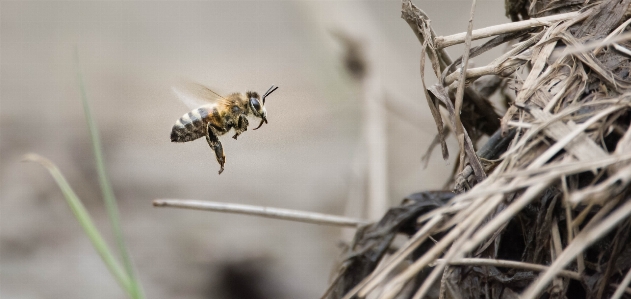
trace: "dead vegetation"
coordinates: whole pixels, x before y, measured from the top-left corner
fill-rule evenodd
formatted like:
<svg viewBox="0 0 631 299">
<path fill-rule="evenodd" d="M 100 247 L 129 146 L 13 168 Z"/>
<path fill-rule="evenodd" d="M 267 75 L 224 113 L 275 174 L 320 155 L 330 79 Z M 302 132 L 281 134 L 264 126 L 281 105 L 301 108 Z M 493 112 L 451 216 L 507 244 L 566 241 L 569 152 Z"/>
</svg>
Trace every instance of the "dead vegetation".
<svg viewBox="0 0 631 299">
<path fill-rule="evenodd" d="M 360 229 L 325 298 L 522 298 L 631 298 L 631 247 L 631 190 L 628 185 L 631 180 L 631 0 L 575 1 L 506 0 L 506 13 L 514 22 L 453 35 L 438 37 L 431 27 L 429 17 L 409 0 L 403 0 L 402 15 L 422 45 L 421 76 L 426 98 L 438 131 L 435 145 L 440 145 L 445 159 L 449 157 L 445 140 L 452 131 L 458 140 L 457 168 L 450 186 L 453 192 L 423 192 L 410 196 L 401 206 L 391 209 L 381 221 Z M 507 51 L 486 66 L 467 68 L 468 59 L 507 43 Z M 453 61 L 443 48 L 464 42 L 466 55 Z M 494 93 L 506 102 L 509 108 L 503 116 L 498 114 L 489 100 Z M 423 69 L 427 63 L 426 55 L 439 82 L 426 87 Z M 406 234 L 410 239 L 397 250 L 390 247 L 396 234 Z M 471 39 L 492 38 L 477 47 L 470 47 Z M 484 134 L 492 137 L 476 151 L 476 144 Z"/>
</svg>

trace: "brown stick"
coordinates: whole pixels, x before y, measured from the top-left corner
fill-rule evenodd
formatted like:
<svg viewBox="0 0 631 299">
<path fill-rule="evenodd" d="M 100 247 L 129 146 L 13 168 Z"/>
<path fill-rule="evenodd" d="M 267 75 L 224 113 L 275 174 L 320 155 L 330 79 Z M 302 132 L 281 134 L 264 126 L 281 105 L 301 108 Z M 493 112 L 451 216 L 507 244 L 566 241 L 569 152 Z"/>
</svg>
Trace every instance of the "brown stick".
<svg viewBox="0 0 631 299">
<path fill-rule="evenodd" d="M 471 34 L 472 41 L 488 37 L 505 33 L 514 32 L 530 28 L 550 25 L 552 23 L 573 18 L 579 14 L 579 12 L 572 12 L 568 13 L 560 14 L 539 18 L 532 18 L 528 20 L 491 26 L 479 29 L 473 30 Z M 435 38 L 436 48 L 441 49 L 465 42 L 467 33 L 464 32 L 459 33 L 447 36 L 439 36 Z"/>
<path fill-rule="evenodd" d="M 543 265 L 521 262 L 506 260 L 487 259 L 481 258 L 464 258 L 460 259 L 449 261 L 449 265 L 472 266 L 476 265 L 483 266 L 490 266 L 521 269 L 541 272 L 546 271 L 550 268 Z M 582 279 L 579 273 L 567 270 L 562 270 L 558 273 L 560 277 L 561 276 L 570 278 L 576 280 L 580 280 Z M 443 263 L 446 261 L 443 259 L 438 259 L 435 263 Z"/>
<path fill-rule="evenodd" d="M 258 206 L 195 200 L 167 199 L 158 199 L 153 201 L 154 207 L 171 207 L 187 209 L 201 210 L 251 215 L 309 223 L 342 226 L 356 227 L 368 223 L 367 221 L 339 216 L 310 212 L 277 208 Z"/>
</svg>

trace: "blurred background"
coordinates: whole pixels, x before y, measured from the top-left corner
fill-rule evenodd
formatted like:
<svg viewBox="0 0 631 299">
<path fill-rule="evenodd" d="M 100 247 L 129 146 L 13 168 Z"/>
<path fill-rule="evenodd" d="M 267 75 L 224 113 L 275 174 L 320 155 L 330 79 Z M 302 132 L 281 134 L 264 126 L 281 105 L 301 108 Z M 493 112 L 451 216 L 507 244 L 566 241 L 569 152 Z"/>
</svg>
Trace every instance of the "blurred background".
<svg viewBox="0 0 631 299">
<path fill-rule="evenodd" d="M 366 218 L 362 200 L 368 187 L 364 175 L 367 158 L 364 139 L 367 122 L 363 89 L 344 69 L 344 46 L 330 32 L 342 32 L 355 39 L 366 52 L 369 74 L 381 84 L 379 96 L 392 107 L 383 104 L 386 152 L 386 195 L 388 206 L 397 204 L 410 193 L 441 188 L 450 176 L 453 162 L 442 160 L 438 150 L 424 170 L 421 158 L 437 132 L 423 96 L 419 72 L 420 44 L 400 14 L 401 1 L 1 1 L 0 6 L 0 298 L 125 298 L 74 218 L 55 182 L 40 165 L 20 163 L 21 156 L 32 151 L 53 160 L 60 168 L 112 245 L 111 234 L 97 179 L 88 130 L 82 108 L 74 54 L 76 47 L 93 113 L 101 133 L 108 173 L 119 202 L 124 232 L 147 298 L 318 298 L 324 292 L 341 251 L 340 241 L 349 241 L 350 232 L 338 228 L 237 215 L 185 210 L 152 208 L 151 201 L 158 198 L 187 198 L 278 207 Z M 171 127 L 188 109 L 171 91 L 171 86 L 183 78 L 199 82 L 223 94 L 253 90 L 263 92 L 273 84 L 281 87 L 266 102 L 269 124 L 256 131 L 247 131 L 236 141 L 226 135 L 221 138 L 227 159 L 225 173 L 217 176 L 218 164 L 204 139 L 176 145 L 169 140 Z M 471 1 L 413 1 L 428 14 L 438 35 L 448 35 L 466 30 Z M 478 1 L 475 28 L 506 22 L 502 0 Z M 457 156 L 454 137 L 448 141 L 452 158 Z M 463 47 L 453 47 L 448 50 L 453 57 L 459 56 Z M 426 72 L 429 85 L 436 80 L 431 72 Z"/>
</svg>

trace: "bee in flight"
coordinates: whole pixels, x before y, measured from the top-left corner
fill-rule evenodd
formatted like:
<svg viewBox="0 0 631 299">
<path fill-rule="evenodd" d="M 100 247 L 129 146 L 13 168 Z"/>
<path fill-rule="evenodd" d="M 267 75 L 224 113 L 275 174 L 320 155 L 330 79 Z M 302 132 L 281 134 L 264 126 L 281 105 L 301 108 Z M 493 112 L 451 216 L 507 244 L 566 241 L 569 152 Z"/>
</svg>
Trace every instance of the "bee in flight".
<svg viewBox="0 0 631 299">
<path fill-rule="evenodd" d="M 258 93 L 249 91 L 244 94 L 240 93 L 234 93 L 224 97 L 206 87 L 196 83 L 189 82 L 173 88 L 173 90 L 179 98 L 193 110 L 179 118 L 172 128 L 171 137 L 171 142 L 187 142 L 205 136 L 209 145 L 214 151 L 220 167 L 219 174 L 224 171 L 225 158 L 222 145 L 218 137 L 225 134 L 233 128 L 235 132 L 234 139 L 247 130 L 249 123 L 247 117 L 251 115 L 261 119 L 260 123 L 254 130 L 260 128 L 267 120 L 267 113 L 264 106 L 266 98 L 279 87 L 272 86 L 261 98 Z"/>
</svg>

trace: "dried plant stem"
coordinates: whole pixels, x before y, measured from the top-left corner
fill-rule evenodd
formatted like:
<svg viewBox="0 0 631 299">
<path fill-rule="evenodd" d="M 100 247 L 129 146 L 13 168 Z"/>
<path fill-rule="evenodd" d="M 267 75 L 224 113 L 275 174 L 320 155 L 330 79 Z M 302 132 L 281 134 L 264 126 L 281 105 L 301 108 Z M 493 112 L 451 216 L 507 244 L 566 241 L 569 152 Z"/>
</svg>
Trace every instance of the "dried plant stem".
<svg viewBox="0 0 631 299">
<path fill-rule="evenodd" d="M 602 43 L 604 43 L 608 42 L 613 39 L 616 35 L 620 34 L 627 26 L 631 24 L 631 18 L 619 26 L 613 31 L 604 39 L 603 38 Z M 604 45 L 599 45 L 599 47 L 593 51 L 593 54 L 596 55 L 601 51 Z"/>
<path fill-rule="evenodd" d="M 631 287 L 626 287 L 625 289 L 624 287 L 624 292 L 631 295 Z M 613 283 L 613 284 L 610 285 L 617 288 L 621 285 L 617 284 Z"/>
<path fill-rule="evenodd" d="M 380 271 L 376 271 L 366 278 L 347 294 L 346 294 L 344 298 L 349 299 L 358 292 L 360 297 L 364 297 L 378 284 L 373 282 L 379 282 L 384 280 L 388 274 L 408 256 L 430 236 L 430 233 L 443 218 L 443 215 L 437 215 L 429 221 L 403 246 L 389 259 Z"/>
<path fill-rule="evenodd" d="M 463 254 L 470 251 L 488 237 L 492 235 L 495 230 L 508 221 L 528 204 L 550 184 L 552 180 L 542 181 L 529 187 L 520 198 L 515 201 L 504 210 L 498 214 L 484 226 L 477 231 L 462 247 L 461 252 Z"/>
<path fill-rule="evenodd" d="M 251 215 L 309 223 L 328 225 L 356 227 L 362 225 L 369 224 L 364 220 L 350 218 L 339 216 L 310 212 L 286 209 L 267 207 L 248 205 L 216 202 L 195 200 L 167 199 L 158 199 L 153 201 L 153 205 L 157 207 L 170 207 L 188 209 L 203 210 L 230 213 Z"/>
<path fill-rule="evenodd" d="M 602 50 L 602 48 L 614 44 L 627 41 L 631 39 L 631 33 L 621 34 L 613 32 L 608 37 L 601 40 L 594 41 L 586 44 L 582 44 L 561 50 L 554 51 L 555 53 L 559 53 L 559 55 L 553 55 L 553 61 L 561 55 L 565 56 L 589 51 L 593 49 L 596 54 Z M 631 25 L 631 18 L 624 24 Z"/>
<path fill-rule="evenodd" d="M 575 192 L 569 199 L 570 202 L 575 205 L 589 198 L 594 202 L 599 203 L 607 199 L 609 194 L 617 192 L 619 188 L 616 188 L 617 185 L 621 185 L 626 186 L 631 180 L 631 165 L 619 170 L 617 173 L 596 186 Z"/>
<path fill-rule="evenodd" d="M 616 43 L 613 43 L 613 48 L 622 53 L 630 57 L 631 57 L 631 50 L 628 49 Z"/>
<path fill-rule="evenodd" d="M 465 164 L 465 160 L 464 159 L 467 152 L 465 149 L 465 134 L 460 115 L 462 107 L 464 94 L 466 72 L 467 70 L 471 45 L 471 36 L 475 11 L 476 0 L 473 0 L 469 18 L 467 32 L 465 38 L 465 46 L 463 58 L 455 100 L 455 122 L 454 124 L 460 149 L 460 160 L 458 172 L 459 174 L 461 172 Z M 485 172 L 478 173 L 480 169 L 474 168 L 476 170 L 476 176 L 479 182 L 486 177 Z M 472 151 L 468 151 L 474 156 L 468 156 L 470 163 L 475 163 L 478 159 Z"/>
<path fill-rule="evenodd" d="M 476 153 L 471 139 L 461 123 L 459 126 L 461 130 L 455 130 L 461 132 L 461 134 L 457 133 L 459 144 L 461 140 L 463 141 L 461 145 L 461 157 L 462 159 L 462 151 L 464 151 L 469 159 L 469 163 L 471 166 L 478 182 L 482 181 L 486 178 L 486 174 Z M 459 112 L 457 113 L 445 89 L 437 84 L 427 89 L 430 91 L 447 107 L 449 114 L 449 118 L 452 123 L 452 126 L 457 126 L 456 121 L 456 116 Z M 463 164 L 461 159 L 461 166 Z"/>
<path fill-rule="evenodd" d="M 536 271 L 542 272 L 548 270 L 548 267 L 542 265 L 529 263 L 506 260 L 487 259 L 481 258 L 464 258 L 460 259 L 453 260 L 448 263 L 449 265 L 468 266 L 490 266 L 521 269 Z M 559 276 L 567 277 L 573 279 L 577 280 L 581 280 L 580 274 L 576 272 L 565 270 L 559 271 Z M 445 259 L 439 259 L 435 261 L 437 264 L 441 263 L 445 263 Z"/>
<path fill-rule="evenodd" d="M 541 32 L 528 39 L 515 45 L 512 49 L 494 60 L 486 66 L 468 69 L 466 73 L 466 79 L 475 78 L 492 74 L 505 77 L 510 75 L 519 67 L 528 62 L 523 59 L 516 59 L 517 55 L 528 57 L 532 52 L 529 48 L 538 42 L 543 36 L 545 32 Z M 460 78 L 458 71 L 445 76 L 445 84 L 451 84 Z"/>
<path fill-rule="evenodd" d="M 386 212 L 390 205 L 388 197 L 387 154 L 387 134 L 386 129 L 387 125 L 385 111 L 383 108 L 385 102 L 382 84 L 378 75 L 371 72 L 367 76 L 363 85 L 362 92 L 362 96 L 364 100 L 364 114 L 363 127 L 367 151 L 368 189 L 367 218 L 374 221 L 379 220 Z"/>
<path fill-rule="evenodd" d="M 439 216 L 444 217 L 429 234 L 441 233 L 441 238 L 431 248 L 407 246 L 406 250 L 417 250 L 418 256 L 398 274 L 383 270 L 393 266 L 388 259 L 359 284 L 362 289 L 346 297 L 393 299 L 400 295 L 420 299 L 437 292 L 440 276 L 440 298 L 470 293 L 475 298 L 491 298 L 499 291 L 510 297 L 520 297 L 514 292 L 526 290 L 521 299 L 538 298 L 546 288 L 549 294 L 567 296 L 570 279 L 583 282 L 599 279 L 596 289 L 585 289 L 586 297 L 600 298 L 616 291 L 616 297 L 621 296 L 631 282 L 631 271 L 618 263 L 621 246 L 628 238 L 618 239 L 631 221 L 631 203 L 628 192 L 631 181 L 631 137 L 628 114 L 631 109 L 630 82 L 627 78 L 630 33 L 626 32 L 631 21 L 625 11 L 630 11 L 631 0 L 603 0 L 596 3 L 568 4 L 551 0 L 528 7 L 517 7 L 522 18 L 550 13 L 550 2 L 561 11 L 577 11 L 472 31 L 474 0 L 467 32 L 443 37 L 432 35 L 430 19 L 408 0 L 403 0 L 402 15 L 422 43 L 421 68 L 427 53 L 439 82 L 427 88 L 422 72 L 421 78 L 431 110 L 444 106 L 449 115 L 436 117 L 439 132 L 443 131 L 442 120 L 455 131 L 460 147 L 460 165 L 471 163 L 454 181 L 458 194 L 444 206 L 425 213 L 418 218 L 427 221 Z M 494 158 L 481 161 L 487 177 L 475 185 L 473 164 L 466 137 L 468 132 L 474 141 L 487 131 L 470 124 L 468 100 L 465 85 L 488 73 L 502 78 L 500 83 L 477 82 L 476 87 L 494 91 L 500 88 L 502 97 L 510 106 L 502 119 L 500 132 L 504 134 L 513 125 L 511 141 Z M 479 265 L 495 271 L 494 267 L 532 270 L 542 273 L 528 287 L 484 284 L 490 273 L 471 271 L 446 271 L 456 269 L 456 265 Z M 496 245 L 502 236 L 520 233 L 527 235 L 524 245 L 528 248 L 521 261 L 499 261 L 494 259 L 522 243 Z M 507 42 L 517 43 L 487 66 L 467 69 L 469 59 Z M 464 42 L 465 53 L 445 69 L 439 53 L 444 47 Z M 583 254 L 595 242 L 606 244 L 600 256 Z M 608 259 L 602 278 L 585 269 L 585 264 L 601 266 Z M 472 49 L 471 40 L 500 35 Z M 483 253 L 490 259 L 465 259 Z M 561 201 L 559 184 L 563 190 L 563 209 L 556 204 Z M 595 56 L 605 44 L 610 48 Z M 480 283 L 474 291 L 467 285 Z M 524 75 L 516 73 L 525 64 Z M 509 221 L 516 218 L 521 220 L 515 225 Z M 616 237 L 607 232 L 618 229 Z M 568 267 L 575 261 L 578 270 Z M 534 234 L 530 224 L 537 224 Z M 611 284 L 612 277 L 620 286 Z M 413 280 L 416 290 L 410 289 Z"/>
<path fill-rule="evenodd" d="M 503 198 L 501 194 L 497 194 L 481 200 L 484 204 L 476 209 L 473 204 L 465 210 L 455 215 L 453 218 L 460 219 L 466 218 L 463 222 L 458 224 L 453 230 L 457 230 L 461 226 L 461 231 L 458 235 L 457 239 L 453 240 L 452 244 L 447 253 L 445 253 L 443 257 L 447 262 L 462 257 L 464 251 L 462 248 L 470 237 L 489 215 L 495 211 Z M 446 263 L 436 265 L 435 269 L 426 277 L 424 282 L 412 299 L 420 299 L 425 297 L 432 287 L 432 286 L 444 270 L 446 267 Z M 476 211 L 464 217 L 460 217 L 460 215 L 467 210 Z M 480 188 L 492 179 L 488 179 L 475 187 Z"/>
<path fill-rule="evenodd" d="M 631 282 L 631 270 L 629 270 L 620 284 L 612 296 L 611 299 L 617 299 L 621 298 L 624 292 L 627 291 L 628 287 Z"/>
<path fill-rule="evenodd" d="M 430 20 L 426 13 L 417 7 L 412 4 L 409 0 L 403 0 L 402 18 L 408 23 L 414 33 L 421 44 L 425 44 L 425 38 L 420 31 L 419 23 L 421 23 L 420 17 L 426 20 Z M 436 52 L 441 65 L 441 70 L 453 62 L 447 51 L 439 47 Z M 437 38 L 433 29 L 430 27 L 431 36 L 434 41 Z M 435 59 L 431 57 L 435 54 L 429 50 L 428 55 L 431 59 Z"/>
<path fill-rule="evenodd" d="M 402 4 L 402 17 L 408 24 L 418 39 L 422 46 L 421 50 L 420 69 L 421 81 L 426 100 L 438 131 L 438 137 L 441 147 L 442 155 L 445 160 L 449 157 L 448 149 L 445 140 L 445 133 L 443 130 L 443 124 L 438 104 L 432 100 L 427 90 L 427 86 L 425 80 L 425 55 L 427 54 L 432 64 L 434 70 L 437 76 L 445 68 L 453 62 L 444 49 L 436 51 L 431 43 L 435 35 L 432 28 L 427 23 L 429 19 L 425 13 L 420 9 L 412 4 L 410 0 L 404 0 Z"/>
<path fill-rule="evenodd" d="M 491 206 L 496 206 L 504 198 L 500 195 L 496 195 L 488 199 L 481 208 L 474 206 L 468 207 L 468 209 L 477 209 L 484 211 L 465 218 L 436 244 L 423 255 L 402 272 L 390 280 L 386 286 L 386 291 L 382 296 L 382 298 L 392 298 L 396 295 L 394 291 L 397 286 L 401 286 L 407 281 L 411 279 L 422 269 L 428 265 L 444 252 L 443 251 L 447 248 L 466 231 L 469 227 L 476 227 L 478 223 L 492 211 Z M 476 203 L 479 204 L 483 204 L 483 200 Z"/>
<path fill-rule="evenodd" d="M 531 164 L 527 169 L 533 169 L 541 167 L 545 163 L 549 160 L 558 152 L 569 143 L 573 141 L 578 135 L 583 133 L 586 129 L 597 121 L 601 118 L 606 116 L 622 108 L 618 106 L 612 106 L 607 108 L 575 128 L 572 132 L 566 135 L 561 139 L 557 141 L 554 145 L 549 148 L 541 155 L 534 161 Z"/>
<path fill-rule="evenodd" d="M 521 298 L 526 299 L 536 298 L 545 287 L 556 275 L 564 267 L 586 248 L 605 235 L 619 223 L 631 215 L 631 200 L 627 202 L 613 211 L 609 217 L 605 218 L 597 224 L 587 227 L 577 235 L 574 241 L 570 243 L 560 256 L 556 259 L 546 272 L 545 272 L 534 282 L 530 285 Z"/>
<path fill-rule="evenodd" d="M 530 28 L 550 25 L 552 23 L 573 18 L 579 15 L 579 12 L 572 12 L 566 13 L 539 18 L 532 18 L 528 20 L 504 24 L 486 27 L 484 28 L 473 30 L 471 36 L 472 40 L 475 40 L 501 34 L 519 31 Z M 438 49 L 444 48 L 465 42 L 466 32 L 461 32 L 461 33 L 445 36 L 439 36 L 435 38 L 435 44 Z"/>
</svg>

